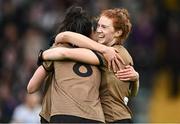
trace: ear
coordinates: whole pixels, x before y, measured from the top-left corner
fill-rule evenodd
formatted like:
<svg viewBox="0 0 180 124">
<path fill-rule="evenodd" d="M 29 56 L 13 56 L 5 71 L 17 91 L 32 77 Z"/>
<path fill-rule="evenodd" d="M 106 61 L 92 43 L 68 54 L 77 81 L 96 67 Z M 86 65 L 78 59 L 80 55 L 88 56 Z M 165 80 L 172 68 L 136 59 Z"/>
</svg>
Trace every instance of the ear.
<svg viewBox="0 0 180 124">
<path fill-rule="evenodd" d="M 115 32 L 114 36 L 116 37 L 120 37 L 122 34 L 122 30 L 119 30 Z"/>
</svg>

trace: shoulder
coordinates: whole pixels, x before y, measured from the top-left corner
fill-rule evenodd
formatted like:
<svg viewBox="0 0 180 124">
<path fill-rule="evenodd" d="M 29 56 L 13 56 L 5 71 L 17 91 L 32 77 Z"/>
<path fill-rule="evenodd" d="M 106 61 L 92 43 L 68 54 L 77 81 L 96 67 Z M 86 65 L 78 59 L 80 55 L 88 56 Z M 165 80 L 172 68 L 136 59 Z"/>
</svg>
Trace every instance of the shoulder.
<svg viewBox="0 0 180 124">
<path fill-rule="evenodd" d="M 130 54 L 126 48 L 124 46 L 120 45 L 114 45 L 116 46 L 112 46 L 117 49 L 119 54 L 128 66 L 130 64 L 133 65 L 133 60 Z"/>
</svg>

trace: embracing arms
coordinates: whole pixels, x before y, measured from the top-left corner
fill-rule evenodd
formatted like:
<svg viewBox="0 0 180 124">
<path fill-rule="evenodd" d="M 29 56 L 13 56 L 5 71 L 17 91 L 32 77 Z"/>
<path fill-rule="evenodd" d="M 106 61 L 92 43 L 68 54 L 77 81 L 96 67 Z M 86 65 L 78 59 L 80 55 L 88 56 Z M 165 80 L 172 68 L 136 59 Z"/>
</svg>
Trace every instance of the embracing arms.
<svg viewBox="0 0 180 124">
<path fill-rule="evenodd" d="M 55 41 L 56 46 L 59 43 L 68 43 L 84 48 L 86 48 L 97 51 L 103 54 L 104 53 L 106 52 L 108 48 L 107 47 L 107 46 L 100 44 L 93 40 L 81 34 L 73 32 L 67 31 L 60 33 L 56 36 Z"/>
<path fill-rule="evenodd" d="M 112 67 L 113 71 L 115 72 L 120 69 L 120 66 L 118 65 L 123 64 L 118 61 L 123 61 L 120 56 L 115 52 L 117 52 L 114 48 L 105 46 L 94 41 L 87 37 L 77 33 L 67 31 L 59 34 L 56 36 L 55 43 L 56 45 L 60 43 L 68 43 L 81 47 L 86 47 L 84 48 L 66 48 L 60 47 L 49 49 L 43 52 L 43 56 L 42 56 L 44 60 L 58 60 L 69 59 L 86 63 L 94 65 L 98 65 L 99 63 L 97 56 L 90 50 L 89 49 L 93 49 L 93 50 L 101 52 L 104 56 L 108 63 L 108 68 Z M 138 90 L 139 84 L 139 76 L 137 72 L 136 72 L 132 66 L 133 70 L 128 67 L 123 71 L 120 71 L 116 74 L 120 74 L 118 78 L 121 80 L 130 80 L 136 85 L 133 85 L 132 90 L 133 94 L 136 94 Z M 114 67 L 118 67 L 117 69 Z M 89 48 L 88 49 L 84 49 L 87 48 Z"/>
<path fill-rule="evenodd" d="M 120 63 L 124 64 L 124 62 L 122 58 L 118 54 L 116 49 L 115 48 L 106 46 L 102 44 L 98 43 L 95 41 L 81 34 L 80 34 L 73 32 L 67 31 L 65 32 L 60 33 L 56 36 L 55 41 L 55 43 L 56 45 L 60 43 L 69 43 L 76 46 L 89 49 L 100 52 L 104 57 L 106 60 L 108 64 L 108 68 L 110 69 L 111 67 L 115 73 L 118 69 L 120 69 Z M 117 66 L 118 68 L 116 68 Z"/>
<path fill-rule="evenodd" d="M 41 61 L 40 64 L 44 60 L 64 60 L 66 59 L 84 62 L 84 63 L 88 63 L 94 65 L 99 65 L 99 60 L 95 54 L 91 50 L 82 48 L 75 48 L 71 49 L 71 48 L 58 47 L 56 48 L 49 49 L 43 52 L 44 51 L 40 51 L 40 54 L 38 60 L 38 62 L 41 57 Z M 31 94 L 39 90 L 43 83 L 45 79 L 48 74 L 48 73 L 42 65 L 40 65 L 35 72 L 29 82 L 27 88 L 27 92 Z M 81 54 L 82 53 L 84 54 Z"/>
<path fill-rule="evenodd" d="M 124 81 L 131 81 L 132 84 L 130 96 L 133 97 L 137 95 L 139 90 L 139 73 L 135 71 L 133 67 L 129 65 L 124 67 L 126 68 L 119 71 L 115 74 L 118 79 Z"/>
<path fill-rule="evenodd" d="M 98 65 L 100 64 L 98 59 L 94 52 L 88 49 L 82 48 L 71 48 L 59 47 L 55 47 L 57 48 L 52 48 L 47 50 L 43 52 L 42 57 L 43 60 L 65 60 L 65 59 L 83 62 L 84 63 L 86 63 L 94 65 Z"/>
<path fill-rule="evenodd" d="M 100 63 L 100 62 L 97 57 L 91 50 L 82 48 L 71 48 L 58 47 L 50 49 L 49 49 L 43 52 L 42 56 L 44 60 L 64 60 L 66 59 L 78 61 L 85 63 L 91 64 L 94 65 L 99 65 Z M 126 68 L 120 70 L 115 73 L 117 74 L 115 74 L 118 79 L 124 81 L 131 81 L 132 85 L 131 90 L 131 96 L 136 96 L 138 92 L 139 88 L 139 76 L 138 72 L 136 72 L 132 66 L 128 65 L 124 67 Z"/>
<path fill-rule="evenodd" d="M 61 33 L 57 35 L 55 40 L 55 44 L 62 43 L 69 43 L 77 46 L 86 48 L 94 50 L 99 52 L 102 53 L 108 64 L 108 67 L 109 69 L 112 68 L 114 72 L 115 72 L 117 77 L 121 80 L 126 81 L 132 81 L 133 84 L 131 88 L 131 94 L 132 96 L 136 96 L 138 92 L 139 88 L 139 76 L 138 72 L 136 72 L 132 66 L 126 66 L 125 69 L 121 69 L 121 64 L 124 64 L 124 62 L 122 58 L 116 53 L 117 51 L 117 50 L 107 46 L 101 44 L 83 35 L 76 33 L 68 31 Z"/>
</svg>

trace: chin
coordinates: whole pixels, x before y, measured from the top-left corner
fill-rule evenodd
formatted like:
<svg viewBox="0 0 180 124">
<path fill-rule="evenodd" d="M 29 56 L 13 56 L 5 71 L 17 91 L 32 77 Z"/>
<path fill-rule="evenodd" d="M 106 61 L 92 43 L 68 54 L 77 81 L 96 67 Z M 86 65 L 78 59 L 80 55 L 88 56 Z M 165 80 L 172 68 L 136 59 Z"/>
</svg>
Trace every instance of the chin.
<svg viewBox="0 0 180 124">
<path fill-rule="evenodd" d="M 104 44 L 104 41 L 102 40 L 98 40 L 98 43 L 103 44 Z"/>
</svg>

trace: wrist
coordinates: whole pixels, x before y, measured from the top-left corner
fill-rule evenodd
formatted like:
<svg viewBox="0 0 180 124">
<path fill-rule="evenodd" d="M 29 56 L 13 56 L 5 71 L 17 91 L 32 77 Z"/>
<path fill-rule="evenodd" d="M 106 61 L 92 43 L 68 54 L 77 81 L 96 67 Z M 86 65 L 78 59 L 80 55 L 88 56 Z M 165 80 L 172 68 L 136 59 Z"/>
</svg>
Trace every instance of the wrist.
<svg viewBox="0 0 180 124">
<path fill-rule="evenodd" d="M 42 65 L 43 59 L 43 50 L 40 50 L 38 55 L 38 59 L 37 64 L 38 66 Z"/>
<path fill-rule="evenodd" d="M 100 53 L 104 54 L 108 51 L 108 47 L 103 45 L 102 45 L 99 50 Z"/>
</svg>

